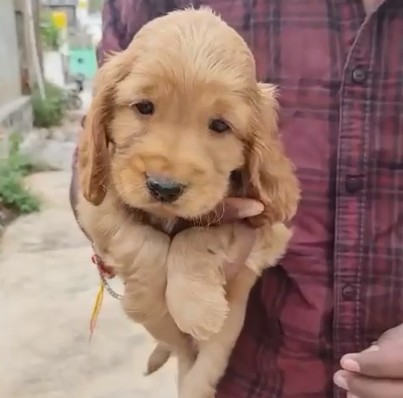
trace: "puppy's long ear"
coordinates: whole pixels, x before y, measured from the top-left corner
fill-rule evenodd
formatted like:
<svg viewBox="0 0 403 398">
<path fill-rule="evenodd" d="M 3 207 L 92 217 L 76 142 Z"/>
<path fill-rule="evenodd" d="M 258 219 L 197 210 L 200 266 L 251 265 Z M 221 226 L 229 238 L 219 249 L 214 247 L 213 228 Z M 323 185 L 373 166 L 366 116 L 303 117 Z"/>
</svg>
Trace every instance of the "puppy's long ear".
<svg viewBox="0 0 403 398">
<path fill-rule="evenodd" d="M 286 155 L 278 133 L 278 103 L 276 99 L 276 89 L 273 85 L 259 83 L 260 106 L 259 113 L 247 156 L 247 171 L 249 182 L 248 196 L 261 201 L 265 207 L 264 212 L 250 221 L 257 226 L 267 222 L 271 223 L 284 222 L 292 218 L 295 213 L 300 196 L 299 184 L 294 172 L 294 167 Z"/>
<path fill-rule="evenodd" d="M 85 119 L 84 128 L 79 137 L 78 150 L 78 169 L 80 188 L 85 199 L 95 205 L 101 204 L 105 197 L 107 191 L 109 168 L 108 140 L 106 128 L 114 106 L 116 84 L 127 74 L 122 55 L 117 55 L 108 60 L 99 71 L 96 78 L 94 96 L 89 110 Z"/>
</svg>

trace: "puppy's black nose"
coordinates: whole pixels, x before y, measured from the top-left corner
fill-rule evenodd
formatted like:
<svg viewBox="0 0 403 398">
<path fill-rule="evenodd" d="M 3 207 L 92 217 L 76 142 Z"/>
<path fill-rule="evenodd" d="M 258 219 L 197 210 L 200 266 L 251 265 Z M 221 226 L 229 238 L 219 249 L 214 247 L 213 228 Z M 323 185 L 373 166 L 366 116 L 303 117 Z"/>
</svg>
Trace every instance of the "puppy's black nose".
<svg viewBox="0 0 403 398">
<path fill-rule="evenodd" d="M 168 178 L 149 175 L 146 179 L 146 184 L 151 195 L 158 201 L 171 203 L 178 199 L 182 194 L 184 189 L 184 185 L 174 180 Z"/>
</svg>

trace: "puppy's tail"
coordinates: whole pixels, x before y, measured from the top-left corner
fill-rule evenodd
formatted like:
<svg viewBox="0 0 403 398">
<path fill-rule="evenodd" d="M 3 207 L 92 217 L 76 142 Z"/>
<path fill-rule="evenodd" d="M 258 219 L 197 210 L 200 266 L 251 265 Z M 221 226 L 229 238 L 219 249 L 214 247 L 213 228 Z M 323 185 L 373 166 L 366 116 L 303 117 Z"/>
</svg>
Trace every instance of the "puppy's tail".
<svg viewBox="0 0 403 398">
<path fill-rule="evenodd" d="M 168 346 L 163 343 L 158 343 L 158 344 L 154 349 L 149 358 L 147 364 L 147 369 L 145 373 L 145 377 L 152 374 L 160 369 L 169 359 L 171 355 L 171 351 Z"/>
</svg>

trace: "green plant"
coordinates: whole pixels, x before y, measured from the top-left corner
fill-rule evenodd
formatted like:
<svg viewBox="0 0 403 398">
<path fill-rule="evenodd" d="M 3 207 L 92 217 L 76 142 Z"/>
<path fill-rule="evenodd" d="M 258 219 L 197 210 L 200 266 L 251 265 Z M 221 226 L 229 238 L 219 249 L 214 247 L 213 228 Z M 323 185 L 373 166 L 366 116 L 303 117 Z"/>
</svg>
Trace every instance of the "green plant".
<svg viewBox="0 0 403 398">
<path fill-rule="evenodd" d="M 39 209 L 39 200 L 28 191 L 24 185 L 23 180 L 24 176 L 28 174 L 32 170 L 32 166 L 27 158 L 20 154 L 19 148 L 21 140 L 19 135 L 15 134 L 10 134 L 9 141 L 8 156 L 0 160 L 0 207 L 4 206 L 16 212 L 25 214 L 40 210 Z"/>
<path fill-rule="evenodd" d="M 39 200 L 23 187 L 21 175 L 20 174 L 0 165 L 0 203 L 9 208 L 19 213 L 25 214 L 40 210 L 39 209 Z"/>
<path fill-rule="evenodd" d="M 20 173 L 24 176 L 28 174 L 33 171 L 34 167 L 31 161 L 28 157 L 21 154 L 19 148 L 20 150 L 20 145 L 22 140 L 22 136 L 17 133 L 11 133 L 9 137 L 9 141 L 8 156 L 7 162 L 9 169 L 13 170 Z"/>
<path fill-rule="evenodd" d="M 42 98 L 38 87 L 34 88 L 31 99 L 34 119 L 34 125 L 37 127 L 48 127 L 60 124 L 64 117 L 66 104 L 66 93 L 64 89 L 53 84 L 46 82 L 45 87 L 46 99 Z"/>
<path fill-rule="evenodd" d="M 90 14 L 97 13 L 101 12 L 102 10 L 103 0 L 89 0 L 88 5 L 88 10 Z"/>
<path fill-rule="evenodd" d="M 45 48 L 46 49 L 56 51 L 60 48 L 60 30 L 55 24 L 52 18 L 48 15 L 42 17 L 40 28 L 42 42 Z"/>
</svg>

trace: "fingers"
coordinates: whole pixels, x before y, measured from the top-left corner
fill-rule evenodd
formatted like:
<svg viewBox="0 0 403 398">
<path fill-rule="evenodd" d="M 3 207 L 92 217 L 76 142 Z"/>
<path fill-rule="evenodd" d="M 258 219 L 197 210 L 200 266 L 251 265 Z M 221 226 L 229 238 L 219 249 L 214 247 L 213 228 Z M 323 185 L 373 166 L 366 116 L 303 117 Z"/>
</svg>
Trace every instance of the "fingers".
<svg viewBox="0 0 403 398">
<path fill-rule="evenodd" d="M 375 346 L 358 354 L 348 354 L 341 359 L 341 364 L 342 368 L 351 372 L 355 372 L 368 377 L 380 378 L 403 379 L 403 347 L 393 347 L 378 348 Z"/>
<path fill-rule="evenodd" d="M 206 224 L 210 225 L 219 224 L 224 224 L 229 223 L 256 216 L 263 212 L 264 208 L 263 204 L 255 200 L 244 198 L 226 198 L 221 204 L 217 206 L 215 210 L 206 216 Z"/>
<path fill-rule="evenodd" d="M 348 371 L 359 373 L 364 376 L 380 378 L 403 379 L 403 325 L 390 329 L 381 336 L 376 343 L 360 353 L 350 354 L 344 356 L 341 360 L 341 364 L 342 368 Z"/>
<path fill-rule="evenodd" d="M 348 398 L 399 398 L 403 397 L 403 381 L 390 379 L 376 379 L 341 370 L 335 374 L 334 378 L 335 384 L 349 392 Z"/>
<path fill-rule="evenodd" d="M 231 223 L 256 216 L 263 212 L 264 208 L 262 203 L 252 199 L 242 198 L 226 198 L 221 204 L 217 206 L 215 210 L 203 218 L 203 224 L 208 225 L 219 225 Z M 235 241 L 236 252 L 233 260 L 224 264 L 224 272 L 227 281 L 234 277 L 245 263 L 253 247 L 256 237 L 254 229 L 249 226 L 239 224 L 236 228 L 235 233 Z"/>
<path fill-rule="evenodd" d="M 401 350 L 403 351 L 403 325 L 399 325 L 399 326 L 392 328 L 387 331 L 378 339 L 377 344 L 381 348 L 393 346 L 396 348 L 396 345 L 399 345 Z"/>
</svg>

